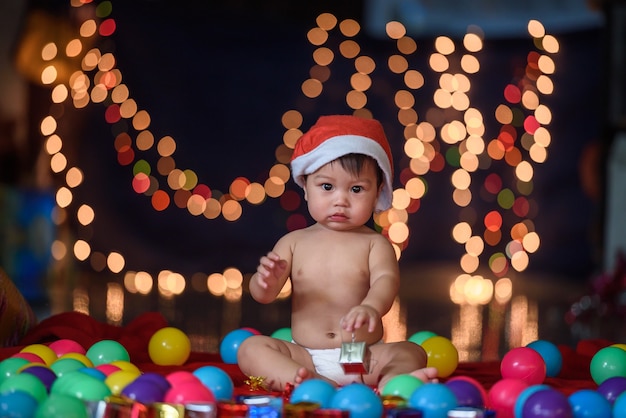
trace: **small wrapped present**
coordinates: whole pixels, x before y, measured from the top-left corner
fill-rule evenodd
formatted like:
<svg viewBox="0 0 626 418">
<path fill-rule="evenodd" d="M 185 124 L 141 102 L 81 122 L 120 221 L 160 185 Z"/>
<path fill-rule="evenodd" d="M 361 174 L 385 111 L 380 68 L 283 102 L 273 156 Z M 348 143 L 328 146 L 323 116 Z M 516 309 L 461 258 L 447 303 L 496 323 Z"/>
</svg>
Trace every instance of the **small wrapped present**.
<svg viewBox="0 0 626 418">
<path fill-rule="evenodd" d="M 365 342 L 355 342 L 353 333 L 351 342 L 344 342 L 341 346 L 339 362 L 346 374 L 369 374 L 371 353 Z"/>
</svg>

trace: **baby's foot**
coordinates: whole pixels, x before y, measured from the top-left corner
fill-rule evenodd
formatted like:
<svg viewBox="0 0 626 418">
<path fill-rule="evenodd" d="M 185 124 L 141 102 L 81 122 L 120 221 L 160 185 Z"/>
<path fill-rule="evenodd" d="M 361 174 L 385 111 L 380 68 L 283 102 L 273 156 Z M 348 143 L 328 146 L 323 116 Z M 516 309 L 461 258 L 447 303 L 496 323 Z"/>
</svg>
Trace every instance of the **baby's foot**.
<svg viewBox="0 0 626 418">
<path fill-rule="evenodd" d="M 312 378 L 316 375 L 308 369 L 304 367 L 302 367 L 297 370 L 296 376 L 294 378 L 294 385 L 296 386 L 307 380 Z"/>
<path fill-rule="evenodd" d="M 415 377 L 426 383 L 431 382 L 437 382 L 438 372 L 436 368 L 432 367 L 426 367 L 426 368 L 415 370 L 409 374 Z"/>
</svg>

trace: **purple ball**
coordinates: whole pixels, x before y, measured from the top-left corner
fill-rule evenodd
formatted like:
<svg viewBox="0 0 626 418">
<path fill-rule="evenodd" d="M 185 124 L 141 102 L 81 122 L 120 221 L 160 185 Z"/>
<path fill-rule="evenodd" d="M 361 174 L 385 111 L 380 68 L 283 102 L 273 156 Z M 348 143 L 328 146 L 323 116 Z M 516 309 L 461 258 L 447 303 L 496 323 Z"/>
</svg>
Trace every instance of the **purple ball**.
<svg viewBox="0 0 626 418">
<path fill-rule="evenodd" d="M 38 378 L 45 386 L 48 393 L 49 393 L 53 382 L 56 380 L 57 376 L 53 370 L 46 366 L 34 365 L 23 369 L 21 373 L 28 373 Z"/>
<path fill-rule="evenodd" d="M 472 383 L 464 380 L 450 380 L 444 384 L 453 392 L 457 399 L 459 406 L 464 406 L 478 408 L 483 408 L 484 404 L 481 391 Z"/>
<path fill-rule="evenodd" d="M 620 376 L 615 376 L 605 380 L 598 386 L 597 390 L 602 396 L 608 400 L 611 405 L 613 405 L 617 397 L 626 390 L 626 377 Z"/>
<path fill-rule="evenodd" d="M 546 389 L 537 391 L 529 396 L 524 403 L 522 410 L 522 416 L 525 418 L 573 418 L 573 413 L 572 408 L 567 397 L 559 391 L 552 389 Z"/>
<path fill-rule="evenodd" d="M 126 397 L 143 404 L 149 404 L 163 401 L 165 396 L 166 390 L 163 389 L 157 382 L 145 379 L 141 382 L 136 379 L 123 388 L 121 394 Z"/>
</svg>

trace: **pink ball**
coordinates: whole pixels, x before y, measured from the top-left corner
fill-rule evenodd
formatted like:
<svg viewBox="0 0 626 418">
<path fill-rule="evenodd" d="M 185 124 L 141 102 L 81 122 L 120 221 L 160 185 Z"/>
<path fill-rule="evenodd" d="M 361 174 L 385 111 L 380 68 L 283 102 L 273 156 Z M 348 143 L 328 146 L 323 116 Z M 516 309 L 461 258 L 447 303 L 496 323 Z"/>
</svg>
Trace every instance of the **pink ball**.
<svg viewBox="0 0 626 418">
<path fill-rule="evenodd" d="M 521 392 L 529 386 L 527 383 L 519 379 L 514 379 L 506 378 L 498 381 L 494 384 L 488 392 L 488 407 L 496 412 L 496 416 L 499 418 L 514 418 L 514 409 L 516 401 Z"/>
<path fill-rule="evenodd" d="M 31 363 L 45 364 L 45 362 L 41 357 L 34 353 L 28 352 L 19 352 L 14 354 L 10 357 L 25 359 Z"/>
<path fill-rule="evenodd" d="M 66 339 L 61 339 L 51 343 L 48 348 L 52 349 L 57 355 L 58 358 L 65 354 L 72 353 L 86 354 L 85 348 L 74 340 Z"/>
<path fill-rule="evenodd" d="M 199 379 L 191 372 L 183 370 L 178 370 L 180 371 L 175 371 L 170 373 L 165 376 L 166 380 L 170 383 L 171 386 L 179 385 L 180 384 L 189 382 L 194 383 L 201 383 L 200 379 Z"/>
<path fill-rule="evenodd" d="M 500 367 L 502 378 L 519 379 L 530 385 L 540 384 L 544 382 L 547 373 L 546 364 L 542 356 L 535 350 L 529 347 L 519 347 L 512 349 L 503 356 Z"/>
<path fill-rule="evenodd" d="M 216 401 L 215 397 L 211 391 L 203 384 L 198 380 L 197 382 L 191 381 L 183 381 L 172 387 L 167 391 L 164 397 L 164 402 L 169 403 L 187 405 L 185 404 L 196 402 L 208 402 L 215 403 Z"/>
<path fill-rule="evenodd" d="M 94 367 L 96 369 L 105 374 L 105 376 L 108 376 L 113 373 L 121 370 L 121 368 L 117 366 L 111 364 L 105 363 L 106 364 L 101 364 Z"/>
</svg>

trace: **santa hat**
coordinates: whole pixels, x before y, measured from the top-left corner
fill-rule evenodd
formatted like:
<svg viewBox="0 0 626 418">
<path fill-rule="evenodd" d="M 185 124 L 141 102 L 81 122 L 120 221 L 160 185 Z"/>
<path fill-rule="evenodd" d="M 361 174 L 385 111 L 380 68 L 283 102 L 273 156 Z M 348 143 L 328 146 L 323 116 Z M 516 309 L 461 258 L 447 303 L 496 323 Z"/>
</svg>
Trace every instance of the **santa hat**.
<svg viewBox="0 0 626 418">
<path fill-rule="evenodd" d="M 301 136 L 295 146 L 291 162 L 292 175 L 296 184 L 304 188 L 305 176 L 313 173 L 324 165 L 345 155 L 353 153 L 368 155 L 376 160 L 384 175 L 383 186 L 376 207 L 376 211 L 382 211 L 391 207 L 392 195 L 393 162 L 390 146 L 386 138 L 382 125 L 376 120 L 346 115 L 321 116 L 311 129 Z"/>
</svg>

